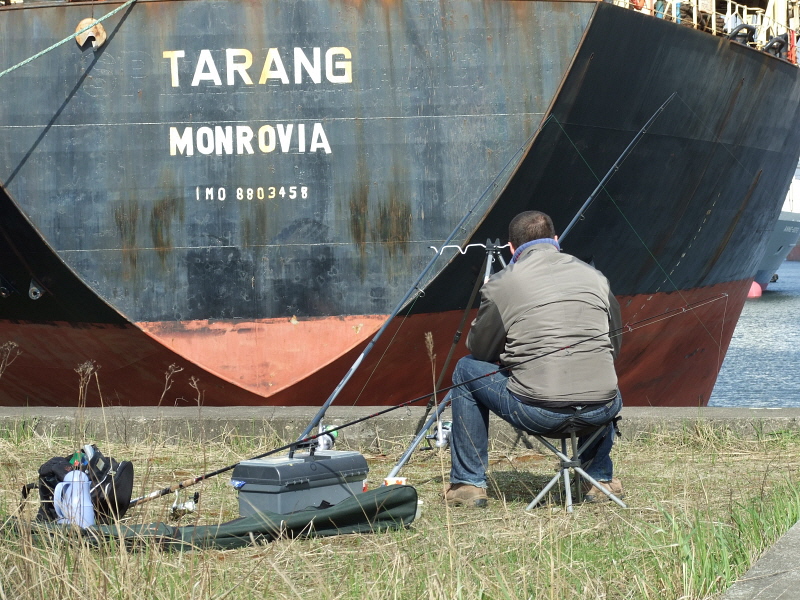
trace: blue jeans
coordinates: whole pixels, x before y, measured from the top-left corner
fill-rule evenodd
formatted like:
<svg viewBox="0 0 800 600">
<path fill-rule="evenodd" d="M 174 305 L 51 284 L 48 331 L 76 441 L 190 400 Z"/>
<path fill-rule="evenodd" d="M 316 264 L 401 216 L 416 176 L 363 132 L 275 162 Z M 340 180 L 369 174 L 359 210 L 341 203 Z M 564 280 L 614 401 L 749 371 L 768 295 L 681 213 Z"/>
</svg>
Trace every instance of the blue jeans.
<svg viewBox="0 0 800 600">
<path fill-rule="evenodd" d="M 517 428 L 536 434 L 546 434 L 561 425 L 570 415 L 524 404 L 506 389 L 506 384 L 509 376 L 507 371 L 502 371 L 455 388 L 447 394 L 452 404 L 452 429 L 450 437 L 452 464 L 450 478 L 451 483 L 462 483 L 486 488 L 486 473 L 488 462 L 488 428 L 490 411 Z M 612 431 L 608 434 L 598 438 L 581 456 L 586 472 L 598 481 L 610 481 L 614 473 L 610 454 L 614 436 Z M 498 365 L 477 360 L 468 355 L 457 362 L 452 381 L 457 385 L 498 370 Z M 610 420 L 621 410 L 622 400 L 619 394 L 610 404 L 583 412 L 580 418 L 592 424 L 601 424 Z"/>
</svg>

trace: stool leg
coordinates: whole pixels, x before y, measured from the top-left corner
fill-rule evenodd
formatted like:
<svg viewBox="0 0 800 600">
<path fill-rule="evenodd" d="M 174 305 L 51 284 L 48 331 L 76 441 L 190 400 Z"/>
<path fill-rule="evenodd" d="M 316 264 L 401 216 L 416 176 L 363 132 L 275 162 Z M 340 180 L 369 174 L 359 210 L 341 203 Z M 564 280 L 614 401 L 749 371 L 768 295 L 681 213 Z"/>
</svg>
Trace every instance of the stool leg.
<svg viewBox="0 0 800 600">
<path fill-rule="evenodd" d="M 539 441 L 543 445 L 547 448 L 557 457 L 561 460 L 569 460 L 569 456 L 566 456 L 565 451 L 561 452 L 552 444 L 547 440 L 539 435 L 533 434 L 533 437 Z"/>
<path fill-rule="evenodd" d="M 608 490 L 593 478 L 580 467 L 576 467 L 575 470 L 579 475 L 588 481 L 602 492 L 613 501 L 623 508 L 627 508 L 623 501 Z"/>
<path fill-rule="evenodd" d="M 556 474 L 545 487 L 528 506 L 525 510 L 530 510 L 537 505 L 559 480 L 562 475 L 563 467 L 557 470 Z M 538 435 L 534 434 L 533 435 L 540 443 L 546 447 L 558 457 L 561 462 L 570 460 L 566 455 L 566 450 L 560 451 L 552 444 L 549 441 Z M 563 447 L 563 439 L 562 441 L 562 449 Z"/>
<path fill-rule="evenodd" d="M 560 470 L 530 504 L 526 507 L 526 511 L 532 510 L 545 496 L 554 486 L 557 483 L 561 476 L 561 472 Z"/>
<path fill-rule="evenodd" d="M 565 508 L 568 512 L 573 513 L 571 484 L 570 477 L 569 468 L 564 468 L 562 465 L 562 470 L 564 479 L 565 497 Z M 566 438 L 561 438 L 562 454 L 566 456 L 567 454 L 567 442 Z"/>
<path fill-rule="evenodd" d="M 561 451 L 541 436 L 533 434 L 536 439 L 555 454 L 561 460 L 561 466 L 556 474 L 547 485 L 528 506 L 525 510 L 530 510 L 539 503 L 563 475 L 565 490 L 566 512 L 573 512 L 573 500 L 569 469 L 573 469 L 575 473 L 576 494 L 580 503 L 584 498 L 581 479 L 582 478 L 600 490 L 613 501 L 623 508 L 628 508 L 623 501 L 601 485 L 585 471 L 579 458 L 580 454 L 596 437 L 598 433 L 605 430 L 604 428 L 595 433 L 579 449 L 577 436 L 574 432 L 569 436 L 572 455 L 571 459 L 567 454 L 567 438 L 561 438 Z"/>
<path fill-rule="evenodd" d="M 572 449 L 572 461 L 580 461 L 579 456 L 578 439 L 576 433 L 573 432 L 571 435 Z M 574 479 L 576 484 L 576 493 L 579 504 L 583 502 L 584 495 L 583 492 L 583 486 L 580 477 L 576 475 Z"/>
<path fill-rule="evenodd" d="M 579 449 L 578 452 L 582 453 L 595 441 L 598 436 L 603 435 L 613 426 L 613 424 L 609 424 L 598 429 L 587 439 Z"/>
<path fill-rule="evenodd" d="M 613 420 L 596 429 L 580 447 L 576 431 L 568 429 L 570 438 L 551 436 L 555 439 L 561 439 L 561 450 L 538 434 L 530 434 L 560 459 L 560 466 L 556 474 L 547 485 L 528 506 L 525 510 L 530 510 L 538 504 L 563 475 L 565 491 L 566 508 L 567 512 L 573 512 L 573 498 L 571 486 L 571 479 L 576 485 L 576 495 L 579 502 L 583 502 L 585 495 L 583 491 L 583 479 L 600 490 L 610 499 L 623 508 L 628 508 L 621 500 L 588 474 L 583 468 L 583 463 L 580 456 L 599 436 L 607 434 L 609 429 L 615 426 Z M 567 439 L 570 439 L 571 457 L 567 455 Z M 570 474 L 570 469 L 574 470 L 574 475 Z"/>
<path fill-rule="evenodd" d="M 569 469 L 565 468 L 563 471 L 565 491 L 565 507 L 568 512 L 573 512 L 572 492 L 570 478 Z"/>
</svg>

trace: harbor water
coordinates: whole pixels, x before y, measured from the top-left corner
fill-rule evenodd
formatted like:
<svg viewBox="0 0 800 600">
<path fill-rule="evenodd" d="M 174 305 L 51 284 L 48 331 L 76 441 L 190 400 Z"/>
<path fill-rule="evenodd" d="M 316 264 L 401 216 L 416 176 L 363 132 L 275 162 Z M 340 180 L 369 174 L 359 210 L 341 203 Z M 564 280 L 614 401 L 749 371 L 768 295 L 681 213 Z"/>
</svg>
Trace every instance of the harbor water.
<svg viewBox="0 0 800 600">
<path fill-rule="evenodd" d="M 770 285 L 760 298 L 746 301 L 708 406 L 765 407 L 775 408 L 788 407 L 800 407 L 800 332 L 797 325 L 800 312 L 800 262 L 785 261 L 778 270 L 778 281 Z"/>
</svg>

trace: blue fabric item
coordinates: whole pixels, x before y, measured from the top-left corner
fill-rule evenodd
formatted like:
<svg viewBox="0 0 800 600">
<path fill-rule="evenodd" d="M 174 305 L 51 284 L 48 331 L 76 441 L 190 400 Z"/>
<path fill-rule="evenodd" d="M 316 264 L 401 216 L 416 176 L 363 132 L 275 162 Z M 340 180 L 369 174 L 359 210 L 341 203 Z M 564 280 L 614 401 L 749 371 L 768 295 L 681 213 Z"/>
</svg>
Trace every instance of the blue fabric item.
<svg viewBox="0 0 800 600">
<path fill-rule="evenodd" d="M 529 241 L 517 248 L 511 260 L 511 264 L 515 263 L 518 259 L 522 252 L 529 247 L 538 244 L 546 243 L 554 245 L 559 252 L 561 251 L 560 246 L 556 240 L 552 238 L 542 238 L 535 240 Z"/>
<path fill-rule="evenodd" d="M 488 428 L 490 411 L 516 427 L 535 434 L 546 434 L 560 425 L 571 416 L 522 403 L 505 388 L 509 373 L 499 370 L 498 365 L 477 360 L 471 356 L 466 356 L 457 363 L 453 376 L 453 383 L 460 386 L 450 391 L 448 395 L 452 403 L 452 428 L 450 440 L 452 462 L 450 478 L 451 483 L 462 483 L 486 488 L 486 472 L 488 464 Z M 611 481 L 613 474 L 613 466 L 610 456 L 614 436 L 613 431 L 599 438 L 582 455 L 586 472 L 598 481 Z M 600 425 L 608 421 L 621 411 L 622 401 L 620 394 L 610 403 L 581 413 L 581 419 L 589 423 Z M 469 383 L 464 382 L 493 372 L 493 374 Z"/>
</svg>

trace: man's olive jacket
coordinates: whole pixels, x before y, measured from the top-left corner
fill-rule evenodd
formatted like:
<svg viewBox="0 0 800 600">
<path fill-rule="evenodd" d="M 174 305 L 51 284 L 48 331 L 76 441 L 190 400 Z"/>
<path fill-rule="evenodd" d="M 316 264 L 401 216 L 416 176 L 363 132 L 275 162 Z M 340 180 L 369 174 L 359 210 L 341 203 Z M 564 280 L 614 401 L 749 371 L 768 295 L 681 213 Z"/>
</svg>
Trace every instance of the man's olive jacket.
<svg viewBox="0 0 800 600">
<path fill-rule="evenodd" d="M 475 359 L 502 364 L 511 368 L 507 389 L 524 402 L 546 406 L 606 401 L 615 397 L 617 382 L 614 361 L 621 344 L 620 331 L 621 321 L 619 304 L 611 292 L 608 281 L 599 271 L 570 255 L 561 253 L 551 242 L 535 243 L 524 249 L 517 260 L 483 284 L 481 306 L 468 334 L 467 345 Z"/>
</svg>

